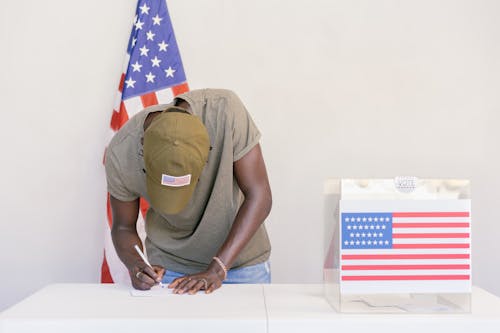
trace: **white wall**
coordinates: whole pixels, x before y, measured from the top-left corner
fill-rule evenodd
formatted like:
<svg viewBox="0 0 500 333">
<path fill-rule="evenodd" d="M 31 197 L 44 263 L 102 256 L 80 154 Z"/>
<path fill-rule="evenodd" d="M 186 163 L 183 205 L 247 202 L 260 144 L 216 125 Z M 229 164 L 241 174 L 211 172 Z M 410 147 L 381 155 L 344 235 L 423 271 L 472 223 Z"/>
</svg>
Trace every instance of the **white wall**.
<svg viewBox="0 0 500 333">
<path fill-rule="evenodd" d="M 274 196 L 274 208 L 267 222 L 273 245 L 273 282 L 317 283 L 321 281 L 323 248 L 323 180 L 336 177 L 389 177 L 412 174 L 423 178 L 453 177 L 470 178 L 473 185 L 474 283 L 500 295 L 500 257 L 494 248 L 500 237 L 498 198 L 500 158 L 498 152 L 500 113 L 500 2 L 493 0 L 404 1 L 342 0 L 286 1 L 270 0 L 168 0 L 169 8 L 191 88 L 218 87 L 234 89 L 248 106 L 263 134 L 262 143 Z M 37 1 L 0 1 L 0 66 L 0 95 L 3 106 L 0 136 L 3 155 L 0 175 L 1 183 L 0 302 L 0 311 L 50 282 L 98 282 L 103 240 L 105 183 L 101 161 L 113 102 L 136 4 L 135 0 Z"/>
</svg>

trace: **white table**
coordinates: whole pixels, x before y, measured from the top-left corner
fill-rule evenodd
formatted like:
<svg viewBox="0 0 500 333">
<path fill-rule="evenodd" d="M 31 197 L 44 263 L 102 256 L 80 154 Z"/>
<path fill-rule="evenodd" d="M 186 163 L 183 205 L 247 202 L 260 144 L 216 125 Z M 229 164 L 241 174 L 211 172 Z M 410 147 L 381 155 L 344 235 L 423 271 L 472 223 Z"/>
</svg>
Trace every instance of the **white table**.
<svg viewBox="0 0 500 333">
<path fill-rule="evenodd" d="M 269 285 L 264 288 L 268 317 L 268 332 L 281 332 L 285 333 L 304 332 L 312 333 L 321 332 L 333 333 L 337 332 L 350 333 L 380 333 L 396 332 L 412 333 L 451 332 L 455 333 L 464 332 L 471 333 L 500 332 L 500 298 L 474 286 L 472 296 L 472 312 L 465 314 L 350 314 L 336 313 L 323 296 L 323 291 L 321 287 L 316 285 Z"/>
<path fill-rule="evenodd" d="M 148 297 L 132 297 L 128 287 L 110 284 L 55 284 L 46 287 L 0 314 L 0 333 L 23 332 L 83 332 L 87 333 L 112 332 L 122 333 L 159 332 L 185 333 L 194 332 L 246 332 L 251 333 L 266 332 L 266 316 L 262 285 L 229 285 L 211 294 L 189 295 L 168 294 L 164 296 Z"/>
<path fill-rule="evenodd" d="M 250 332 L 254 333 L 297 332 L 364 332 L 393 332 L 418 333 L 445 332 L 500 332 L 500 298 L 478 288 L 473 288 L 472 305 L 472 314 L 442 314 L 438 315 L 378 314 L 363 315 L 338 313 L 326 302 L 321 285 L 226 285 L 211 295 L 168 295 L 153 297 L 132 297 L 127 287 L 116 285 L 88 284 L 56 284 L 48 286 L 0 314 L 0 333 L 23 332 L 143 332 L 149 330 L 175 332 Z"/>
</svg>

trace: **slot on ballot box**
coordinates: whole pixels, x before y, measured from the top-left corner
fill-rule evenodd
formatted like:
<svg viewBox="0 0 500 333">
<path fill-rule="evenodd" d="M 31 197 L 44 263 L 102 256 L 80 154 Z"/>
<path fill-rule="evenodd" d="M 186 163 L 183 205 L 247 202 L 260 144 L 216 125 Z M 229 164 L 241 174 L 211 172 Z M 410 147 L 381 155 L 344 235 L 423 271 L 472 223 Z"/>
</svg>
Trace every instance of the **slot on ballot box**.
<svg viewBox="0 0 500 333">
<path fill-rule="evenodd" d="M 398 177 L 393 179 L 330 179 L 325 182 L 324 192 L 325 196 L 324 209 L 325 231 L 324 281 L 325 295 L 330 304 L 339 312 L 352 313 L 457 313 L 471 312 L 471 214 L 470 181 L 461 179 L 419 179 L 415 177 Z"/>
</svg>

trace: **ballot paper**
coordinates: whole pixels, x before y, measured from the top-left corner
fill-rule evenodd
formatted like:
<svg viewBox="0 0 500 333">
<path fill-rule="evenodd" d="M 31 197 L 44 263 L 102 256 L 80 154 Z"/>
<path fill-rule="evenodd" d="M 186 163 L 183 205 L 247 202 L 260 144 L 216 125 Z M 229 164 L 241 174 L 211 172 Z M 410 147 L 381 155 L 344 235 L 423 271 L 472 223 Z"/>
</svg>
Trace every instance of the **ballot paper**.
<svg viewBox="0 0 500 333">
<path fill-rule="evenodd" d="M 343 306 L 350 308 L 351 311 L 356 311 L 383 313 L 408 312 L 431 313 L 444 313 L 455 312 L 458 308 L 456 305 L 442 297 L 436 295 L 420 294 L 395 294 L 391 295 L 387 294 L 382 297 L 378 296 L 371 297 L 368 295 L 361 296 L 356 299 L 350 300 Z"/>
<path fill-rule="evenodd" d="M 155 285 L 149 290 L 139 290 L 132 288 L 131 287 L 130 292 L 131 296 L 136 297 L 163 297 L 171 295 L 183 295 L 181 294 L 175 294 L 173 293 L 173 289 L 169 288 L 165 285 L 162 287 L 159 285 Z M 205 292 L 203 291 L 199 291 L 198 294 L 205 294 Z"/>
</svg>

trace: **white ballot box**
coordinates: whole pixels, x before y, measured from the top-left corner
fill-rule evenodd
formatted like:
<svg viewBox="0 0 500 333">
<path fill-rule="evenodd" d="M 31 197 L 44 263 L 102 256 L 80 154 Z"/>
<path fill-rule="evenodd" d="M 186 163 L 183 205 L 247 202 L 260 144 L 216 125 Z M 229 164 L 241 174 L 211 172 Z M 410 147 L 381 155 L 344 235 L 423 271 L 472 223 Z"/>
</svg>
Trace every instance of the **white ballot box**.
<svg viewBox="0 0 500 333">
<path fill-rule="evenodd" d="M 451 313 L 470 312 L 471 296 L 471 215 L 470 184 L 468 180 L 446 179 L 418 179 L 414 177 L 399 177 L 392 179 L 353 179 L 327 180 L 325 184 L 325 246 L 324 279 L 326 297 L 337 311 L 359 313 L 373 312 L 396 313 Z"/>
</svg>

